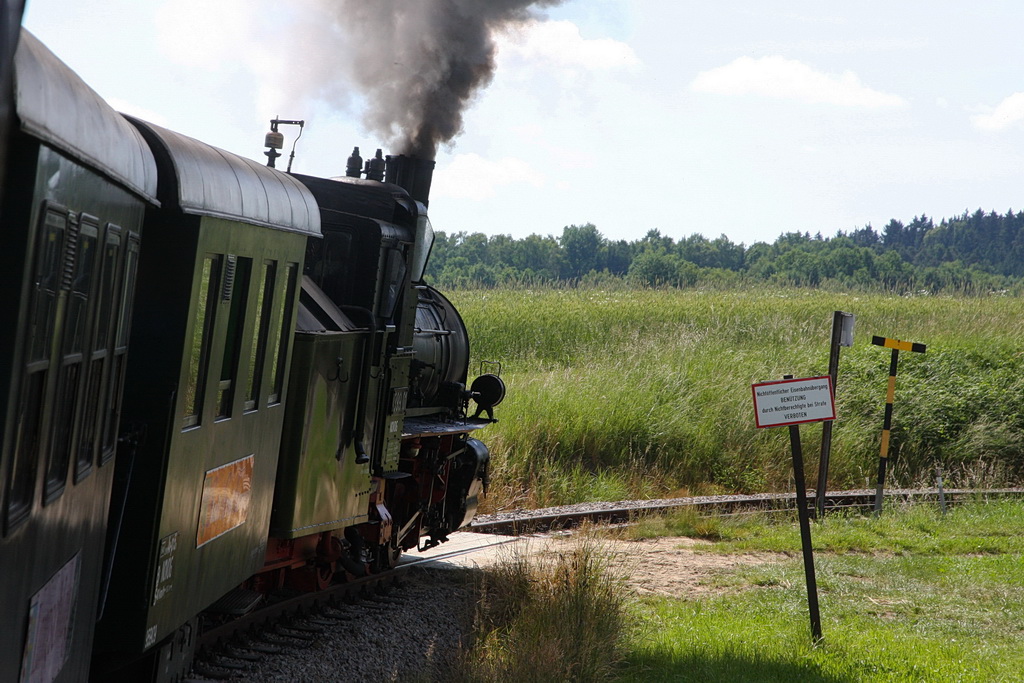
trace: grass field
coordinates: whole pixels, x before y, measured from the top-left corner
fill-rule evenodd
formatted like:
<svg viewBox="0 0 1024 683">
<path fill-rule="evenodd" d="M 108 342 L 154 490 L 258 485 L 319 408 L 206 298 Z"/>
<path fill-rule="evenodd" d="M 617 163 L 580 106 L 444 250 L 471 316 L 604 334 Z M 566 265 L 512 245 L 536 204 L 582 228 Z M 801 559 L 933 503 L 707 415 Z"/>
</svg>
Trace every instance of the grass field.
<svg viewBox="0 0 1024 683">
<path fill-rule="evenodd" d="M 697 518 L 691 510 L 650 519 L 629 528 L 583 531 L 546 553 L 515 552 L 481 572 L 476 644 L 465 656 L 461 681 L 668 683 L 948 683 L 1008 683 L 1021 680 L 1024 648 L 1024 500 L 987 501 L 979 498 L 942 514 L 935 505 L 891 506 L 881 517 L 830 516 L 812 526 L 823 639 L 812 642 L 798 526 L 794 518 L 768 514 Z M 653 595 L 640 592 L 667 569 L 701 576 L 698 584 L 674 583 Z M 674 558 L 663 550 L 675 544 L 685 549 Z M 630 542 L 660 536 L 657 545 Z"/>
<path fill-rule="evenodd" d="M 688 493 L 779 491 L 792 488 L 787 429 L 755 429 L 750 384 L 791 374 L 797 377 L 826 374 L 833 310 L 842 310 L 857 315 L 855 345 L 843 350 L 838 377 L 830 488 L 863 487 L 874 482 L 888 375 L 889 351 L 869 344 L 872 334 L 928 344 L 927 354 L 901 353 L 892 432 L 890 486 L 927 482 L 935 465 L 942 464 L 949 484 L 986 485 L 1018 480 L 1024 461 L 1024 354 L 1024 300 L 1010 296 L 967 297 L 852 294 L 815 290 L 749 289 L 729 290 L 462 290 L 449 293 L 470 328 L 474 372 L 481 360 L 501 361 L 509 395 L 496 410 L 500 422 L 479 434 L 492 448 L 492 484 L 487 505 L 490 509 Z M 816 424 L 802 428 L 809 483 L 813 487 L 821 428 Z"/>
<path fill-rule="evenodd" d="M 1019 681 L 1024 663 L 1024 503 L 1013 502 L 967 504 L 943 516 L 933 507 L 922 506 L 889 511 L 880 518 L 831 517 L 813 528 L 824 639 L 816 646 L 811 641 L 798 528 L 793 520 L 777 524 L 761 518 L 709 522 L 705 534 L 717 539 L 707 552 L 791 551 L 791 559 L 721 574 L 709 580 L 721 590 L 715 597 L 645 599 L 634 606 L 640 625 L 630 639 L 620 682 L 686 681 L 843 683 L 889 681 L 982 682 Z M 674 525 L 671 520 L 662 524 L 667 534 Z M 635 532 L 642 536 L 650 535 L 651 527 Z"/>
</svg>

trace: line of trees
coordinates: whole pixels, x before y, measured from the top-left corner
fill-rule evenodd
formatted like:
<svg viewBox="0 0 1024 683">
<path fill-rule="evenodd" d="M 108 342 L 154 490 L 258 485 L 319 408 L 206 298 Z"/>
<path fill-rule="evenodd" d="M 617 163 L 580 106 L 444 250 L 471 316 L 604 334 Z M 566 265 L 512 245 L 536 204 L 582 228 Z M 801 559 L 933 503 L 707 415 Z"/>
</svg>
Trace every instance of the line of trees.
<svg viewBox="0 0 1024 683">
<path fill-rule="evenodd" d="M 519 240 L 507 235 L 437 232 L 428 272 L 431 281 L 442 286 L 497 286 L 516 283 L 572 283 L 618 279 L 642 286 L 682 286 L 755 282 L 801 286 L 839 285 L 846 287 L 879 287 L 896 291 L 916 290 L 977 292 L 1009 289 L 1024 277 L 1024 212 L 986 213 L 980 210 L 936 223 L 923 214 L 906 224 L 893 218 L 879 234 L 870 225 L 830 237 L 797 232 L 781 234 L 773 243 L 735 244 L 723 235 L 713 240 L 696 233 L 677 241 L 655 229 L 636 241 L 609 240 L 592 224 L 566 226 L 559 237 L 534 234 Z"/>
</svg>

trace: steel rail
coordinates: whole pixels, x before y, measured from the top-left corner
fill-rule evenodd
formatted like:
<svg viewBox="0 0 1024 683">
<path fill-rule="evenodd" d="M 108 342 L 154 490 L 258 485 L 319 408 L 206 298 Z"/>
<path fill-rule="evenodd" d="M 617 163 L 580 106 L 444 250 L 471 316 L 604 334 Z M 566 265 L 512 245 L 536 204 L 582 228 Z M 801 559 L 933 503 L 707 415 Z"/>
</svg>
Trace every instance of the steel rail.
<svg viewBox="0 0 1024 683">
<path fill-rule="evenodd" d="M 644 515 L 680 509 L 691 508 L 703 513 L 730 514 L 757 511 L 790 511 L 796 509 L 796 493 L 704 496 L 651 501 L 621 501 L 611 504 L 596 504 L 588 509 L 585 504 L 574 506 L 570 509 L 553 508 L 477 517 L 465 530 L 482 533 L 517 534 L 573 527 L 583 522 L 604 523 L 619 523 L 632 521 Z M 945 489 L 941 492 L 937 489 L 891 489 L 884 494 L 889 499 L 909 501 L 938 501 L 941 494 L 952 504 L 978 498 L 1004 497 L 1024 495 L 1024 488 L 1005 488 L 1001 489 Z M 842 510 L 865 509 L 873 506 L 875 491 L 865 490 L 832 492 L 825 496 L 825 514 Z M 812 502 L 815 497 L 812 489 L 807 495 Z"/>
</svg>

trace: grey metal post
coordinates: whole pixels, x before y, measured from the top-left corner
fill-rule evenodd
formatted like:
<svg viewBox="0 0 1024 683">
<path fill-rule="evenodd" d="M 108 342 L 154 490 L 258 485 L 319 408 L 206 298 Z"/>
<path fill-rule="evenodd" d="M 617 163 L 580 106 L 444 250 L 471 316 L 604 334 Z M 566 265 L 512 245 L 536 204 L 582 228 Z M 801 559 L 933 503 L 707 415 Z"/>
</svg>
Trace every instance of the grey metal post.
<svg viewBox="0 0 1024 683">
<path fill-rule="evenodd" d="M 817 517 L 820 519 L 824 517 L 829 464 L 831 448 L 833 425 L 833 421 L 826 421 L 823 425 L 821 448 L 816 494 L 816 503 Z M 839 357 L 843 334 L 844 322 L 847 316 L 853 317 L 841 311 L 835 311 L 833 317 L 828 374 L 832 379 L 833 395 L 836 391 Z"/>
<path fill-rule="evenodd" d="M 943 515 L 947 512 L 947 508 L 944 492 L 942 474 L 942 469 L 941 465 L 936 465 L 936 477 L 939 499 L 941 511 Z"/>
</svg>

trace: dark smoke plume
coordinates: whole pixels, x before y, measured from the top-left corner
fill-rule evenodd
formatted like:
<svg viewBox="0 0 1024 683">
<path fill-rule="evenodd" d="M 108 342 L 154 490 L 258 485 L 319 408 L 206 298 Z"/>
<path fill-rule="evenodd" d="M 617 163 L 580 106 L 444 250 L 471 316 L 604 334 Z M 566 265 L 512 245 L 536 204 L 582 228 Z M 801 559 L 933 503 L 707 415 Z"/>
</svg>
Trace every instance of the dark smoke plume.
<svg viewBox="0 0 1024 683">
<path fill-rule="evenodd" d="M 366 124 L 392 143 L 394 152 L 434 159 L 439 145 L 450 141 L 462 131 L 464 110 L 478 91 L 490 83 L 495 71 L 495 32 L 535 18 L 534 8 L 558 5 L 561 0 L 326 0 L 324 4 L 349 42 L 345 50 L 346 68 L 369 100 Z"/>
</svg>

